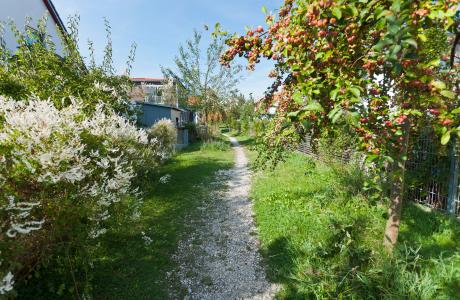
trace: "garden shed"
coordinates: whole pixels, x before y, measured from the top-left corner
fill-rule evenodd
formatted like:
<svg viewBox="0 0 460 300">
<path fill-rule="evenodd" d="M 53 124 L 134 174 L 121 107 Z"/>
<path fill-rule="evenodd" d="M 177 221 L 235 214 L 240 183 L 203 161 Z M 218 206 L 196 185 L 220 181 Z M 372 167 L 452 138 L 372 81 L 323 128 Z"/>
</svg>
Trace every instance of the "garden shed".
<svg viewBox="0 0 460 300">
<path fill-rule="evenodd" d="M 162 119 L 168 119 L 172 121 L 175 126 L 177 130 L 177 148 L 183 148 L 189 144 L 189 138 L 188 129 L 184 127 L 188 122 L 193 122 L 193 113 L 188 110 L 169 105 L 152 103 L 144 102 L 138 102 L 141 112 L 138 121 L 141 126 L 146 127 L 151 127 L 157 122 Z"/>
</svg>

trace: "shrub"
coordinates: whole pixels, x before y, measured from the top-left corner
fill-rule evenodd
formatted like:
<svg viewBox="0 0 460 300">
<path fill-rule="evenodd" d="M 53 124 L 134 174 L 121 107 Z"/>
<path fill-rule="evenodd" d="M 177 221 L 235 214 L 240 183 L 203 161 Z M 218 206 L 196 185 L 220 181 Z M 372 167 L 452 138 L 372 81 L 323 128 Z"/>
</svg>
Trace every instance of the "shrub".
<svg viewBox="0 0 460 300">
<path fill-rule="evenodd" d="M 148 131 L 149 137 L 152 139 L 156 139 L 158 142 L 162 153 L 168 153 L 168 154 L 173 152 L 177 141 L 177 131 L 173 123 L 168 119 L 162 119 L 154 124 Z"/>
<path fill-rule="evenodd" d="M 220 151 L 226 151 L 230 149 L 230 145 L 227 143 L 223 141 L 206 141 L 201 145 L 200 150 L 205 151 L 203 150 Z"/>
<path fill-rule="evenodd" d="M 62 251 L 62 248 L 78 248 L 83 251 L 88 251 L 84 248 L 107 231 L 106 224 L 114 209 L 116 203 L 139 195 L 133 183 L 136 173 L 136 166 L 143 165 L 146 161 L 167 155 L 162 148 L 158 149 L 156 140 L 149 140 L 147 133 L 102 104 L 98 105 L 93 115 L 86 115 L 82 104 L 73 99 L 71 104 L 59 111 L 50 100 L 30 99 L 18 102 L 0 97 L 0 179 L 2 188 L 0 192 L 1 205 L 0 210 L 0 250 L 2 254 L 0 269 L 0 277 L 5 279 L 0 287 L 1 293 L 8 292 L 15 273 L 31 272 L 34 265 L 39 265 L 50 253 Z M 156 150 L 139 152 L 142 147 Z M 142 202 L 136 201 L 133 213 Z"/>
<path fill-rule="evenodd" d="M 19 41 L 19 47 L 12 54 L 2 42 L 2 29 L 0 24 L 0 294 L 9 298 L 14 296 L 17 286 L 19 294 L 29 292 L 32 298 L 38 298 L 35 292 L 49 290 L 63 298 L 91 298 L 91 265 L 96 259 L 102 235 L 116 226 L 126 226 L 126 222 L 137 219 L 142 203 L 138 187 L 145 176 L 171 154 L 170 149 L 161 146 L 157 139 L 150 138 L 146 131 L 135 127 L 132 121 L 135 111 L 134 106 L 126 101 L 130 85 L 128 76 L 117 76 L 112 65 L 110 31 L 103 64 L 97 66 L 91 54 L 89 66 L 85 66 L 77 47 L 77 24 L 73 18 L 68 26 L 70 35 L 64 36 L 64 57 L 57 56 L 54 52 L 55 46 L 47 37 L 43 43 L 29 43 L 35 32 L 27 28 L 22 34 L 13 24 L 9 27 Z M 39 22 L 39 33 L 46 37 L 46 18 Z M 26 285 L 33 278 L 40 278 L 36 291 L 33 284 Z M 133 51 L 129 58 L 127 74 L 134 55 Z"/>
<path fill-rule="evenodd" d="M 265 131 L 267 126 L 268 120 L 258 119 L 259 120 L 254 120 L 253 125 L 254 135 L 257 137 L 259 137 L 263 135 Z"/>
</svg>

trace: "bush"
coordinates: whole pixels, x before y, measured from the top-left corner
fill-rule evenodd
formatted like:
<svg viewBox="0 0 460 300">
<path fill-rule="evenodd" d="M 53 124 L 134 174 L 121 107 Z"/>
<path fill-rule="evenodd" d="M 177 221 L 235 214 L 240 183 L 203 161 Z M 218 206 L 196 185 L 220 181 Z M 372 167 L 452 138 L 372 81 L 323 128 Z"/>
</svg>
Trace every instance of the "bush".
<svg viewBox="0 0 460 300">
<path fill-rule="evenodd" d="M 259 120 L 254 120 L 253 125 L 254 134 L 257 138 L 258 137 L 262 136 L 265 132 L 267 126 L 268 120 L 257 119 Z"/>
<path fill-rule="evenodd" d="M 83 105 L 76 101 L 59 111 L 50 100 L 30 99 L 21 103 L 0 97 L 0 161 L 0 178 L 2 186 L 0 193 L 2 203 L 0 214 L 2 226 L 0 236 L 2 256 L 1 273 L 5 276 L 32 269 L 31 263 L 37 265 L 45 258 L 44 254 L 63 251 L 60 247 L 68 248 L 84 248 L 107 231 L 106 224 L 112 213 L 116 203 L 137 195 L 137 189 L 131 184 L 136 175 L 136 166 L 142 165 L 156 157 L 165 157 L 166 153 L 155 150 L 141 152 L 137 150 L 143 147 L 153 149 L 158 148 L 156 140 L 150 140 L 144 130 L 138 129 L 131 123 L 102 104 L 98 105 L 95 112 L 89 116 L 84 113 Z M 133 207 L 133 212 L 140 207 Z M 46 249 L 44 253 L 38 249 Z"/>
<path fill-rule="evenodd" d="M 63 298 L 91 298 L 91 263 L 99 258 L 96 253 L 100 243 L 100 237 L 117 226 L 125 226 L 124 220 L 134 220 L 138 218 L 142 202 L 137 184 L 163 160 L 171 154 L 170 149 L 162 146 L 157 139 L 150 138 L 145 130 L 139 129 L 130 121 L 135 111 L 126 100 L 130 85 L 128 76 L 116 76 L 111 61 L 111 44 L 109 39 L 103 64 L 85 66 L 79 53 L 74 34 L 63 37 L 65 41 L 64 58 L 55 55 L 52 41 L 47 39 L 41 43 L 28 43 L 35 33 L 28 29 L 23 34 L 12 25 L 11 29 L 19 40 L 19 46 L 14 55 L 0 42 L 0 264 L 0 295 L 10 298 L 15 294 L 13 287 L 22 287 L 18 294 L 29 293 L 32 299 L 38 297 L 37 290 L 44 294 L 48 291 Z M 41 20 L 39 31 L 46 34 L 45 20 Z M 68 26 L 71 33 L 77 32 L 75 21 Z M 35 287 L 31 282 L 34 278 L 40 278 Z"/>
<path fill-rule="evenodd" d="M 230 149 L 230 145 L 226 142 L 222 141 L 207 141 L 202 144 L 200 148 L 203 152 L 205 150 L 216 151 L 227 151 Z"/>
<path fill-rule="evenodd" d="M 151 139 L 155 139 L 158 141 L 161 153 L 166 153 L 170 154 L 174 151 L 177 140 L 177 131 L 173 123 L 168 119 L 162 119 L 154 124 L 148 131 L 148 134 Z"/>
</svg>

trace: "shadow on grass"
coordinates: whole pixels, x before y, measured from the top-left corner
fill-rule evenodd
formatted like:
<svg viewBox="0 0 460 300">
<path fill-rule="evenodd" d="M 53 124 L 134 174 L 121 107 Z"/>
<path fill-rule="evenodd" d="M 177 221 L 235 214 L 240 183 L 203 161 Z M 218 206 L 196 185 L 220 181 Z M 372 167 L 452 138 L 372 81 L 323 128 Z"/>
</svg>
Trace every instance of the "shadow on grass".
<svg viewBox="0 0 460 300">
<path fill-rule="evenodd" d="M 460 221 L 452 216 L 448 216 L 440 212 L 435 211 L 431 211 L 419 204 L 409 203 L 404 207 L 402 219 L 403 226 L 399 238 L 401 243 L 414 248 L 420 247 L 419 254 L 426 258 L 434 258 L 438 257 L 442 254 L 443 257 L 449 257 L 457 253 L 460 246 Z"/>
<path fill-rule="evenodd" d="M 240 145 L 245 146 L 251 146 L 255 144 L 255 138 L 253 137 L 244 137 L 246 138 L 239 139 L 239 141 Z"/>
<path fill-rule="evenodd" d="M 312 289 L 305 289 L 305 286 L 324 286 L 322 296 L 335 298 L 340 297 L 341 292 L 357 282 L 350 270 L 367 270 L 371 257 L 371 250 L 361 245 L 361 240 L 363 236 L 362 226 L 366 226 L 369 221 L 366 217 L 358 217 L 346 223 L 342 221 L 331 219 L 329 224 L 325 230 L 324 238 L 319 245 L 305 252 L 293 243 L 289 237 L 280 237 L 274 240 L 262 253 L 269 267 L 267 275 L 271 281 L 283 284 L 284 288 L 278 298 L 283 299 L 315 299 L 318 295 L 314 293 Z M 368 290 L 355 284 L 356 293 L 365 296 Z M 305 265 L 306 261 L 310 262 Z"/>
<path fill-rule="evenodd" d="M 174 262 L 172 257 L 179 241 L 186 232 L 185 220 L 188 215 L 196 213 L 197 208 L 210 191 L 206 183 L 212 180 L 214 173 L 218 170 L 231 167 L 229 161 L 215 157 L 209 157 L 199 151 L 199 145 L 194 145 L 181 151 L 181 155 L 165 166 L 161 173 L 171 174 L 171 180 L 166 184 L 159 184 L 157 178 L 152 178 L 152 184 L 149 194 L 144 197 L 144 205 L 141 220 L 134 228 L 120 227 L 118 231 L 107 234 L 102 241 L 102 246 L 105 257 L 96 264 L 94 277 L 95 287 L 95 299 L 168 299 L 168 289 L 176 289 L 180 288 L 171 277 L 169 283 L 166 274 L 174 269 Z M 151 242 L 144 241 L 141 232 L 150 238 Z"/>
</svg>

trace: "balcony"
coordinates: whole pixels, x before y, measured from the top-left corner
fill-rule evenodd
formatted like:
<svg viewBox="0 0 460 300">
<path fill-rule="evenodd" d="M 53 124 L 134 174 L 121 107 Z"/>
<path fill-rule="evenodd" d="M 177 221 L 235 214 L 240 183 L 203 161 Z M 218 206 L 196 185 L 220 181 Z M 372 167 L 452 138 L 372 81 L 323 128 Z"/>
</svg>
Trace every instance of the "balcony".
<svg viewBox="0 0 460 300">
<path fill-rule="evenodd" d="M 163 96 L 152 95 L 148 95 L 146 96 L 145 96 L 144 100 L 146 103 L 159 104 L 164 104 L 163 97 Z"/>
</svg>

